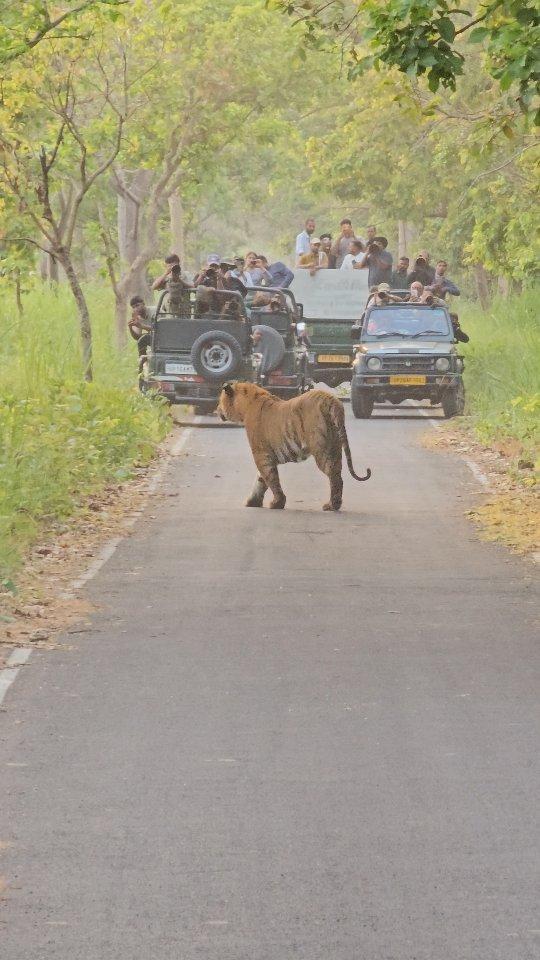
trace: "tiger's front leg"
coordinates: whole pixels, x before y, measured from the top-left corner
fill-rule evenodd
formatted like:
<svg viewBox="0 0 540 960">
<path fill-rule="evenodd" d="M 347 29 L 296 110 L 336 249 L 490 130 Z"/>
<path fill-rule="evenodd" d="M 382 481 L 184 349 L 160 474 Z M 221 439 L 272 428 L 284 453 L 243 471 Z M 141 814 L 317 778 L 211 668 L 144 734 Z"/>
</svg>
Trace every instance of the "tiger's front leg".
<svg viewBox="0 0 540 960">
<path fill-rule="evenodd" d="M 252 492 L 246 503 L 246 506 L 251 507 L 263 507 L 264 496 L 268 488 L 267 484 L 259 474 Z"/>
<path fill-rule="evenodd" d="M 274 463 L 257 463 L 263 483 L 272 491 L 273 499 L 270 504 L 270 509 L 282 509 L 285 507 L 286 497 L 282 489 L 277 468 Z"/>
</svg>

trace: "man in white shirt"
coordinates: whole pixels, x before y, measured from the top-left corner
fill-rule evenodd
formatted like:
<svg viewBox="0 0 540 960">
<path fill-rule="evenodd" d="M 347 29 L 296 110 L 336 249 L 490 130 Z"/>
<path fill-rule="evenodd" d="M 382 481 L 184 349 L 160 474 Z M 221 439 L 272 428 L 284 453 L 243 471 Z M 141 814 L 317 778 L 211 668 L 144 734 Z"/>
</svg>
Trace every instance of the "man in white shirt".
<svg viewBox="0 0 540 960">
<path fill-rule="evenodd" d="M 310 243 L 310 239 L 315 230 L 315 220 L 310 216 L 305 223 L 305 229 L 296 236 L 295 255 L 294 262 L 296 263 L 299 257 L 310 253 L 311 249 Z"/>
<path fill-rule="evenodd" d="M 360 269 L 359 265 L 364 256 L 363 242 L 359 240 L 352 240 L 349 247 L 350 251 L 345 257 L 340 268 L 342 270 L 347 270 Z"/>
</svg>

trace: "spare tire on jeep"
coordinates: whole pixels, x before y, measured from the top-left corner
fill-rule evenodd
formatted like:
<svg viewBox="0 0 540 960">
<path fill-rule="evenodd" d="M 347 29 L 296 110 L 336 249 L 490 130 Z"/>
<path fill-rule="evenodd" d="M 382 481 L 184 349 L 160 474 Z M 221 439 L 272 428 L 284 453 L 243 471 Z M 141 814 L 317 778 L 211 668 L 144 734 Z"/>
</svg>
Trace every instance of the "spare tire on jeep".
<svg viewBox="0 0 540 960">
<path fill-rule="evenodd" d="M 239 370 L 243 362 L 242 347 L 236 338 L 226 331 L 215 330 L 204 333 L 196 339 L 191 348 L 191 359 L 197 373 L 209 382 L 219 382 L 235 375 Z"/>
</svg>

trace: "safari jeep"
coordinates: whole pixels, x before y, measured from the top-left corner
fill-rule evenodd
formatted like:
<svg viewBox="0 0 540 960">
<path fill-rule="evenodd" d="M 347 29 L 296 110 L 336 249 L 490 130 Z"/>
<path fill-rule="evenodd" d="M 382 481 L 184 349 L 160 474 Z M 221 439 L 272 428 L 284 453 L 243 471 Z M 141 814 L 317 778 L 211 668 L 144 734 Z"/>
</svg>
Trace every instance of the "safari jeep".
<svg viewBox="0 0 540 960">
<path fill-rule="evenodd" d="M 356 418 L 367 418 L 371 416 L 375 402 L 389 401 L 396 405 L 407 399 L 428 400 L 433 404 L 441 404 L 446 418 L 463 414 L 465 396 L 462 376 L 464 361 L 457 351 L 451 320 L 446 306 L 402 302 L 381 306 L 367 306 L 362 326 L 353 326 L 351 334 L 356 343 L 351 390 L 351 405 Z"/>
<path fill-rule="evenodd" d="M 295 271 L 291 289 L 303 305 L 303 316 L 306 326 L 310 363 L 309 372 L 314 381 L 321 382 L 333 387 L 350 382 L 352 377 L 353 345 L 350 338 L 351 324 L 360 322 L 368 292 L 368 270 L 320 270 L 313 276 L 306 270 L 299 269 Z"/>
<path fill-rule="evenodd" d="M 297 395 L 308 388 L 306 348 L 296 342 L 296 319 L 299 313 L 293 296 L 286 291 L 278 291 L 282 298 L 283 309 L 268 312 L 251 305 L 255 291 L 244 301 L 239 292 L 200 289 L 187 293 L 181 316 L 167 311 L 167 293 L 162 295 L 156 308 L 152 334 L 152 345 L 148 350 L 139 383 L 142 392 L 157 391 L 172 404 L 194 405 L 198 413 L 213 412 L 224 381 L 231 379 L 259 382 L 273 393 L 285 397 Z M 252 330 L 263 324 L 263 338 L 255 345 L 252 339 Z M 276 292 L 265 287 L 264 294 L 268 300 Z"/>
</svg>

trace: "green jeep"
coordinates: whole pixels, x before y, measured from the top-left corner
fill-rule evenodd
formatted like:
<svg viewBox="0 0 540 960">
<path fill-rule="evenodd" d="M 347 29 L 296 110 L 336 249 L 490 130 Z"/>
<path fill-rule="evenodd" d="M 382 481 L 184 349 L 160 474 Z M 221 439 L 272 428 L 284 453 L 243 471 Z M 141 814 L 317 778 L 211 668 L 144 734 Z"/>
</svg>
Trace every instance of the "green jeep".
<svg viewBox="0 0 540 960">
<path fill-rule="evenodd" d="M 350 335 L 351 325 L 360 322 L 367 296 L 367 270 L 321 270 L 312 276 L 308 270 L 296 270 L 291 288 L 297 299 L 302 302 L 308 342 L 310 365 L 309 372 L 314 381 L 325 383 L 332 387 L 351 381 L 352 373 L 353 350 Z"/>
<path fill-rule="evenodd" d="M 375 402 L 389 401 L 397 405 L 406 399 L 429 400 L 433 405 L 441 404 L 446 418 L 463 414 L 465 397 L 462 375 L 465 362 L 457 351 L 452 323 L 447 307 L 441 303 L 430 306 L 425 304 L 402 302 L 379 306 L 367 306 L 362 324 L 352 328 L 351 337 L 356 343 L 351 390 L 351 406 L 356 418 L 370 418 Z"/>
<path fill-rule="evenodd" d="M 282 307 L 269 312 L 252 305 L 254 291 L 244 300 L 238 292 L 199 288 L 186 294 L 180 312 L 169 313 L 166 292 L 161 295 L 154 316 L 151 347 L 147 351 L 139 381 L 141 392 L 156 391 L 173 404 L 193 405 L 198 413 L 213 413 L 224 382 L 230 379 L 257 382 L 275 394 L 285 398 L 297 395 L 309 387 L 307 350 L 296 338 L 296 321 L 301 311 L 289 291 L 275 291 L 264 287 L 264 296 L 269 298 L 279 292 Z M 263 325 L 255 345 L 252 338 L 253 329 Z"/>
</svg>

